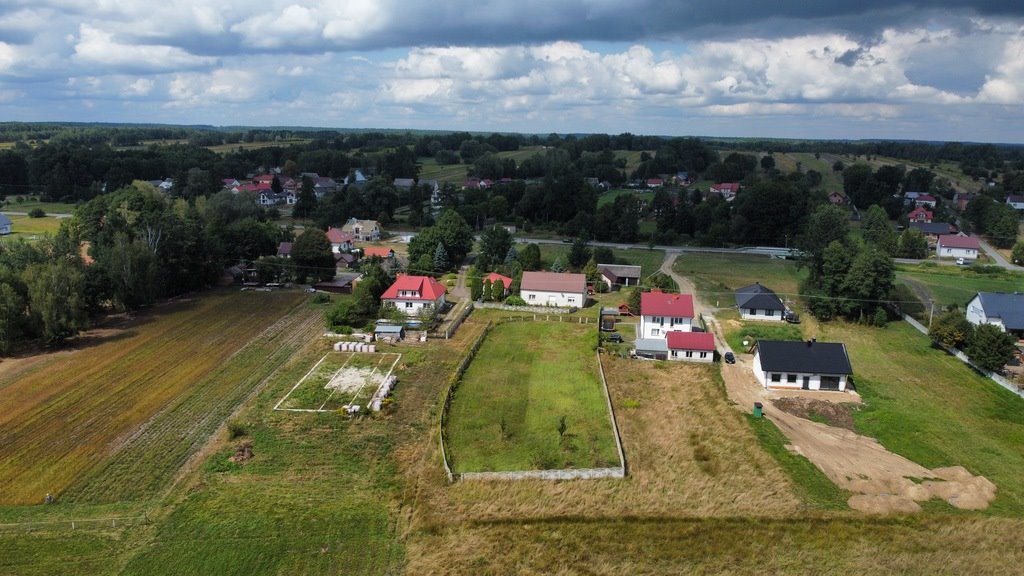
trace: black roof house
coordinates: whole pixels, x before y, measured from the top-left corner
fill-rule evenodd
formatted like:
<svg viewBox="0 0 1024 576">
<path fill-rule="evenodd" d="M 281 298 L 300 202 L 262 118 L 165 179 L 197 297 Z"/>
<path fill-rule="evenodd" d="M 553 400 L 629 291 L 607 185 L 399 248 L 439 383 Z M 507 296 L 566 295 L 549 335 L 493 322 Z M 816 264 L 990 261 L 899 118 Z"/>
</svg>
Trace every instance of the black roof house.
<svg viewBox="0 0 1024 576">
<path fill-rule="evenodd" d="M 780 298 L 771 289 L 756 283 L 745 287 L 737 289 L 735 295 L 737 308 L 744 309 L 779 310 L 784 312 L 785 306 Z"/>
<path fill-rule="evenodd" d="M 818 342 L 814 340 L 802 341 L 788 341 L 758 340 L 757 351 L 760 357 L 761 368 L 767 372 L 842 375 L 851 375 L 853 371 L 845 345 L 841 343 Z"/>
</svg>

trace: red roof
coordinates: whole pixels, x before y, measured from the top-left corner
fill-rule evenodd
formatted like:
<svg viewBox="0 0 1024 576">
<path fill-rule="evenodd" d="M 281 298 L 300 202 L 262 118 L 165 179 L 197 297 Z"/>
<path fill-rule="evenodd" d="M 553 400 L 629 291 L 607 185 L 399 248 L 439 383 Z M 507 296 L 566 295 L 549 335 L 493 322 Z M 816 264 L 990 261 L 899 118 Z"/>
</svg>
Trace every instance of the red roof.
<svg viewBox="0 0 1024 576">
<path fill-rule="evenodd" d="M 667 334 L 666 340 L 668 348 L 678 350 L 690 350 L 711 351 L 715 351 L 715 346 L 713 334 L 704 332 L 694 332 L 672 331 Z"/>
<path fill-rule="evenodd" d="M 908 215 L 908 220 L 913 220 L 920 216 L 924 216 L 927 220 L 931 220 L 933 217 L 933 213 L 923 207 L 918 207 L 911 211 Z"/>
<path fill-rule="evenodd" d="M 646 182 L 648 186 L 661 185 L 665 182 L 660 178 L 649 178 Z"/>
<path fill-rule="evenodd" d="M 717 191 L 722 192 L 727 191 L 734 192 L 738 192 L 740 185 L 738 182 L 730 182 L 728 183 L 719 183 L 711 187 L 711 189 Z"/>
<path fill-rule="evenodd" d="M 492 284 L 499 281 L 503 284 L 506 290 L 510 288 L 513 281 L 511 278 L 502 275 L 495 272 L 492 272 L 485 277 L 483 281 L 490 281 Z"/>
<path fill-rule="evenodd" d="M 920 194 L 916 199 L 917 202 L 935 202 L 936 200 L 934 197 L 928 194 Z"/>
<path fill-rule="evenodd" d="M 980 250 L 980 245 L 977 239 L 973 237 L 954 235 L 941 235 L 938 241 L 938 245 L 942 247 Z"/>
<path fill-rule="evenodd" d="M 641 316 L 654 316 L 677 317 L 693 318 L 693 303 L 692 296 L 688 294 L 675 294 L 655 292 L 641 293 Z"/>
<path fill-rule="evenodd" d="M 364 257 L 375 257 L 388 258 L 393 255 L 393 250 L 389 248 L 385 247 L 375 247 L 369 246 L 362 248 Z"/>
<path fill-rule="evenodd" d="M 395 299 L 408 300 L 413 300 L 436 301 L 446 293 L 446 288 L 434 278 L 425 276 L 416 276 L 404 275 L 398 277 L 394 283 L 385 291 L 381 297 L 382 300 L 391 300 Z M 399 292 L 414 292 L 418 295 L 413 296 L 407 295 L 399 297 Z"/>
<path fill-rule="evenodd" d="M 331 227 L 327 230 L 326 234 L 330 242 L 333 244 L 351 243 L 354 239 L 353 233 L 344 232 L 338 228 Z"/>
</svg>

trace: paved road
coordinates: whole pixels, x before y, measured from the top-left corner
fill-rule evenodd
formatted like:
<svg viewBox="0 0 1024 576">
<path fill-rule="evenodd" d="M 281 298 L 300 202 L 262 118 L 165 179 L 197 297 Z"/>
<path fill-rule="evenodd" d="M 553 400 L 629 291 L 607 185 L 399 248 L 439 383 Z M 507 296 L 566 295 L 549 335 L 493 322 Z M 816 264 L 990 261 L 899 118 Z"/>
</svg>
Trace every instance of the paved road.
<svg viewBox="0 0 1024 576">
<path fill-rule="evenodd" d="M 72 214 L 64 213 L 46 213 L 45 216 L 48 217 L 53 217 L 59 219 L 69 218 L 72 217 Z M 7 215 L 24 216 L 29 216 L 28 212 L 18 211 L 9 211 L 5 210 L 0 212 Z"/>
<path fill-rule="evenodd" d="M 1009 270 L 1024 272 L 1024 267 L 1011 264 L 1002 255 L 986 242 L 983 239 L 976 237 L 979 241 L 979 243 L 984 252 L 997 263 L 997 265 Z"/>
</svg>

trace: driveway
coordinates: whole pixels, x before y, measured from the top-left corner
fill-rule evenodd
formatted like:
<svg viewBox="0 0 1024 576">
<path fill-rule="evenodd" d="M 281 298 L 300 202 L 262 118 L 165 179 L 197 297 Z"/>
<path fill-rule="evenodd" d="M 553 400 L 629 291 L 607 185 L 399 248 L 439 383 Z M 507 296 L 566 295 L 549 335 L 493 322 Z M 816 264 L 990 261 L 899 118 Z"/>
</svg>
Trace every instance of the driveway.
<svg viewBox="0 0 1024 576">
<path fill-rule="evenodd" d="M 765 408 L 764 415 L 788 438 L 791 450 L 804 456 L 819 468 L 837 486 L 854 494 L 847 502 L 851 508 L 869 513 L 910 513 L 922 510 L 918 502 L 937 497 L 945 500 L 955 507 L 966 509 L 984 509 L 995 496 L 996 486 L 983 477 L 974 476 L 960 466 L 930 470 L 910 460 L 889 451 L 874 439 L 845 429 L 811 421 L 775 408 L 772 400 L 785 396 L 802 396 L 830 402 L 859 404 L 862 399 L 855 393 L 810 393 L 801 391 L 781 392 L 765 389 L 755 378 L 752 369 L 752 354 L 736 354 L 737 362 L 732 365 L 722 363 L 721 370 L 728 396 L 738 410 L 745 413 L 751 411 L 755 402 L 761 402 Z M 702 314 L 721 351 L 730 350 L 719 324 L 713 317 L 714 310 L 698 299 L 693 282 L 671 270 L 677 255 L 668 253 L 660 269 L 677 281 L 682 293 L 692 293 L 696 313 Z"/>
</svg>

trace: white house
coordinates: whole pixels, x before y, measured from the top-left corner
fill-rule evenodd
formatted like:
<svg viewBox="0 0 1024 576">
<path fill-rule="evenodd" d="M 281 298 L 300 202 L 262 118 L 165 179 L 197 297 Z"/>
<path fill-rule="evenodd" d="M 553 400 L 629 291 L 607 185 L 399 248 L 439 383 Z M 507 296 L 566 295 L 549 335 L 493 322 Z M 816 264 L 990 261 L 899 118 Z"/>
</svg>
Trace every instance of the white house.
<svg viewBox="0 0 1024 576">
<path fill-rule="evenodd" d="M 759 340 L 756 346 L 753 364 L 753 370 L 756 378 L 765 388 L 794 389 L 832 391 L 845 391 L 852 369 L 845 345 L 841 343 L 816 342 L 814 339 L 806 341 L 785 341 Z"/>
<path fill-rule="evenodd" d="M 715 346 L 713 334 L 705 332 L 691 332 L 673 331 L 668 333 L 666 338 L 669 360 L 688 361 L 710 363 L 714 358 Z"/>
<path fill-rule="evenodd" d="M 940 235 L 936 247 L 936 252 L 938 257 L 943 258 L 963 258 L 966 260 L 977 260 L 980 248 L 979 241 L 973 237 L 957 235 Z"/>
<path fill-rule="evenodd" d="M 3 214 L 0 214 L 0 235 L 7 235 L 12 233 L 12 228 L 13 224 L 9 217 Z"/>
<path fill-rule="evenodd" d="M 353 234 L 331 226 L 326 232 L 326 235 L 331 244 L 332 252 L 337 254 L 341 252 L 348 252 L 352 250 L 354 246 L 354 236 Z"/>
<path fill-rule="evenodd" d="M 769 288 L 756 283 L 737 290 L 735 295 L 737 307 L 743 320 L 763 320 L 780 321 L 784 319 L 785 306 L 781 299 Z"/>
<path fill-rule="evenodd" d="M 1006 293 L 980 292 L 967 304 L 966 318 L 971 324 L 978 325 L 987 323 L 995 325 L 1003 331 L 1015 334 L 1019 337 L 1024 337 L 1024 293 Z"/>
<path fill-rule="evenodd" d="M 528 271 L 523 273 L 520 286 L 520 297 L 529 305 L 582 308 L 587 302 L 586 276 L 582 274 Z"/>
<path fill-rule="evenodd" d="M 664 339 L 667 333 L 674 331 L 691 332 L 694 313 L 692 296 L 687 294 L 674 294 L 659 292 L 648 292 L 641 294 L 641 312 L 640 338 L 645 339 Z"/>
<path fill-rule="evenodd" d="M 1006 199 L 1006 204 L 1019 211 L 1024 211 L 1024 195 L 1018 194 L 1009 194 Z"/>
<path fill-rule="evenodd" d="M 394 283 L 381 295 L 381 303 L 389 304 L 404 312 L 407 316 L 416 317 L 426 308 L 435 314 L 444 305 L 446 289 L 442 284 L 432 277 L 404 275 L 398 277 Z"/>
</svg>

